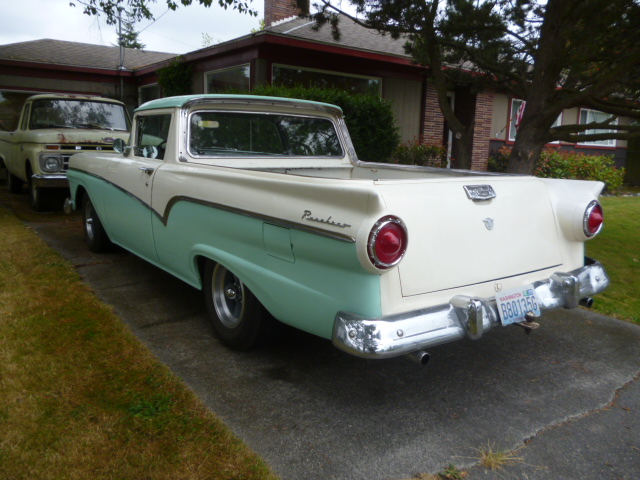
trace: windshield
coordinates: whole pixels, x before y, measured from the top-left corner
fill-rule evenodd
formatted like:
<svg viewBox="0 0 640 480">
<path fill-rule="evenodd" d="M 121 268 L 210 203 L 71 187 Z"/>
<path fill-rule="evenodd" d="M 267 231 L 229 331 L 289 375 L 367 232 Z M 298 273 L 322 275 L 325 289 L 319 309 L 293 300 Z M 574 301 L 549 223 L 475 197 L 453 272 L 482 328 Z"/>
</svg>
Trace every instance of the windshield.
<svg viewBox="0 0 640 480">
<path fill-rule="evenodd" d="M 38 100 L 33 103 L 29 127 L 31 129 L 60 128 L 101 129 L 105 130 L 129 131 L 129 120 L 124 107 L 118 104 L 83 100 L 68 100 L 52 99 L 50 100 Z"/>
<path fill-rule="evenodd" d="M 207 112 L 195 112 L 190 119 L 189 151 L 194 156 L 260 155 L 341 157 L 343 152 L 339 139 L 333 124 L 329 119 L 286 115 L 228 112 Z"/>
</svg>

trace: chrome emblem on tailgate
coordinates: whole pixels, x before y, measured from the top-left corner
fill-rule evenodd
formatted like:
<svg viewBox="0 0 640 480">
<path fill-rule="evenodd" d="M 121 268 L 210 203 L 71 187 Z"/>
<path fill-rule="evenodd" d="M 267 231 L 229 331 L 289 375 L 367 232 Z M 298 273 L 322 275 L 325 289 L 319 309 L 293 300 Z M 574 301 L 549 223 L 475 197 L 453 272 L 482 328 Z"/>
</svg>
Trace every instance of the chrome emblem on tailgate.
<svg viewBox="0 0 640 480">
<path fill-rule="evenodd" d="M 475 201 L 480 201 L 489 200 L 496 197 L 496 194 L 493 188 L 489 185 L 465 185 L 463 187 L 469 199 Z"/>
</svg>

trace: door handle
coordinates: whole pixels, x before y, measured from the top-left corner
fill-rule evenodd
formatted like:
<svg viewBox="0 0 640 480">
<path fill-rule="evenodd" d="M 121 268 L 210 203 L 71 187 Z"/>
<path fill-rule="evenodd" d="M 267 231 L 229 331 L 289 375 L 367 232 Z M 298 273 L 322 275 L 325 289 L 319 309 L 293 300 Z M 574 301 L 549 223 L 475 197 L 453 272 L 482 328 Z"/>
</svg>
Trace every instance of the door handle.
<svg viewBox="0 0 640 480">
<path fill-rule="evenodd" d="M 154 168 L 148 167 L 141 167 L 138 169 L 149 175 L 150 175 L 154 172 Z"/>
</svg>

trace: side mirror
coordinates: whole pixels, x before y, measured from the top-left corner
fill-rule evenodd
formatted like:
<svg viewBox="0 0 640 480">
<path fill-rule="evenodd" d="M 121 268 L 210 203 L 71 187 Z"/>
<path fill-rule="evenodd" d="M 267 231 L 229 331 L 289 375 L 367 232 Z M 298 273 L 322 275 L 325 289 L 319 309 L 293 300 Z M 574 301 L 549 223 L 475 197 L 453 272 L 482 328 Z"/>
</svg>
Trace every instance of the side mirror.
<svg viewBox="0 0 640 480">
<path fill-rule="evenodd" d="M 129 154 L 130 148 L 126 144 L 124 140 L 120 138 L 116 138 L 113 143 L 113 149 L 118 153 L 122 154 L 126 156 Z"/>
</svg>

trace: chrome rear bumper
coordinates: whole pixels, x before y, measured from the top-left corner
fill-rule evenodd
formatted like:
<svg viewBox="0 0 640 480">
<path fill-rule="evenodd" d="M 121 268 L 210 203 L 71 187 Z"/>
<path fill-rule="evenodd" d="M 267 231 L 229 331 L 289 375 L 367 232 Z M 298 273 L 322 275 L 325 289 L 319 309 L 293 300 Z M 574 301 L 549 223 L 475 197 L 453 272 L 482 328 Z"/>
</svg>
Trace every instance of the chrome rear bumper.
<svg viewBox="0 0 640 480">
<path fill-rule="evenodd" d="M 336 347 L 353 355 L 368 358 L 387 358 L 409 353 L 467 337 L 473 339 L 479 338 L 494 325 L 500 324 L 495 298 L 478 298 L 459 295 L 452 298 L 449 303 L 419 310 L 381 318 L 366 318 L 356 314 L 340 312 L 336 315 L 333 332 L 333 342 Z M 585 258 L 585 266 L 567 273 L 557 272 L 546 279 L 532 283 L 542 311 L 560 308 L 576 308 L 581 300 L 601 292 L 607 288 L 610 282 L 608 275 L 601 264 L 589 258 Z"/>
</svg>

